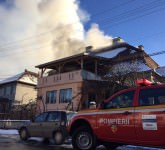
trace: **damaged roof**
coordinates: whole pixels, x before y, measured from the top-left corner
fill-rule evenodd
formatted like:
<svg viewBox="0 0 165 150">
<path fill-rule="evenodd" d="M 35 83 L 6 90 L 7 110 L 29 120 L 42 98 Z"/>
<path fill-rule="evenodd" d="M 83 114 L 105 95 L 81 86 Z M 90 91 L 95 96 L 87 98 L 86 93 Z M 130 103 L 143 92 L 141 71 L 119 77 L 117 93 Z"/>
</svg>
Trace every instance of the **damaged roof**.
<svg viewBox="0 0 165 150">
<path fill-rule="evenodd" d="M 145 57 L 144 60 L 148 66 L 152 69 L 159 67 L 159 65 L 148 55 L 143 50 L 138 47 L 138 48 L 128 44 L 129 43 L 122 42 L 121 43 L 115 44 L 110 46 L 104 47 L 98 49 L 94 49 L 93 51 L 92 47 L 87 47 L 86 51 L 78 54 L 67 57 L 60 59 L 56 60 L 46 63 L 37 66 L 35 67 L 40 69 L 44 68 L 48 68 L 52 69 L 53 67 L 54 66 L 60 64 L 60 63 L 69 62 L 73 61 L 73 59 L 77 59 L 81 58 L 86 59 L 97 59 L 106 61 L 111 62 L 109 61 L 114 61 L 114 63 L 116 63 L 120 60 L 118 59 L 120 58 L 121 61 L 127 61 L 131 59 L 131 60 L 133 59 L 132 56 L 134 57 L 136 54 L 140 54 Z M 129 57 L 128 60 L 126 58 L 122 59 L 121 58 L 120 56 L 121 54 L 126 57 Z"/>
</svg>

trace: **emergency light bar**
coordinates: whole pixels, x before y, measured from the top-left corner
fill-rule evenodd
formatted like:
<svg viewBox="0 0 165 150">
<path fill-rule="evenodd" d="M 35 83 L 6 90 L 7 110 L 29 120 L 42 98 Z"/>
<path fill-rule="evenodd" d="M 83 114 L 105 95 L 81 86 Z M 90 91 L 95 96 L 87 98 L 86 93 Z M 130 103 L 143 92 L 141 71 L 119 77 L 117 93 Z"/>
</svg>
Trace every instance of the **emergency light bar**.
<svg viewBox="0 0 165 150">
<path fill-rule="evenodd" d="M 136 86 L 145 86 L 152 85 L 152 82 L 148 80 L 143 78 L 144 79 L 138 79 L 136 84 L 138 85 Z"/>
</svg>

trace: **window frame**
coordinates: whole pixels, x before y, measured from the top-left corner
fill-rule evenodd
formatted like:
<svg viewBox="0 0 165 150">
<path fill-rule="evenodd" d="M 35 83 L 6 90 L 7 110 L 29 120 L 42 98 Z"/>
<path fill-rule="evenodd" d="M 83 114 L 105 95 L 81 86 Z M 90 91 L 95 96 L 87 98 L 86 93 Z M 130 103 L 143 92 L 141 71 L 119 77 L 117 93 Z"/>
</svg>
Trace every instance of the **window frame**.
<svg viewBox="0 0 165 150">
<path fill-rule="evenodd" d="M 61 115 L 59 111 L 55 111 L 53 112 L 49 112 L 49 113 L 46 120 L 48 122 L 60 122 L 61 118 Z M 54 114 L 52 113 L 56 113 L 57 117 L 56 120 L 49 120 L 49 118 L 50 114 Z"/>
<path fill-rule="evenodd" d="M 57 90 L 53 90 L 49 91 L 46 91 L 46 104 L 53 104 L 57 103 Z M 53 100 L 52 102 L 52 97 L 49 95 L 49 100 L 48 98 L 48 94 L 51 94 L 53 95 Z M 52 94 L 52 93 L 53 93 L 54 94 Z"/>
<path fill-rule="evenodd" d="M 59 94 L 59 103 L 70 103 L 72 100 L 73 95 L 72 90 L 73 92 L 72 88 L 68 88 L 64 89 L 60 89 Z M 72 95 L 70 95 L 70 99 L 68 100 L 64 99 L 67 97 L 64 95 L 62 101 L 61 99 L 62 95 L 61 97 L 61 92 L 64 91 L 63 95 L 64 94 L 67 94 L 64 92 L 68 90 L 70 90 L 70 92 L 68 92 Z"/>
<path fill-rule="evenodd" d="M 156 104 L 155 101 L 158 101 L 158 98 L 161 96 L 163 96 L 163 95 L 159 95 L 160 93 L 159 92 L 160 92 L 160 89 L 164 89 L 165 92 L 165 86 L 156 86 L 158 87 L 153 86 L 153 87 L 140 88 L 139 90 L 138 99 L 138 105 L 139 107 L 148 106 L 153 106 L 165 104 L 165 102 L 160 103 L 156 102 Z M 148 93 L 150 97 L 146 96 L 146 92 L 144 92 L 146 97 L 149 98 L 153 98 L 152 97 L 154 98 L 154 103 L 153 101 L 154 104 L 147 104 L 147 103 L 142 105 L 139 103 L 141 103 L 140 100 L 144 102 L 145 101 L 141 99 L 141 91 L 145 91 L 146 90 L 150 91 Z M 155 89 L 158 90 L 158 91 L 154 93 L 159 93 L 157 95 L 153 95 L 153 91 L 151 90 L 155 90 Z M 164 95 L 165 97 L 165 95 L 163 91 L 162 93 L 164 94 Z M 148 98 L 148 102 L 150 101 Z"/>
<path fill-rule="evenodd" d="M 48 112 L 43 112 L 45 113 L 42 113 L 35 117 L 34 122 L 37 123 L 46 122 L 48 116 Z M 45 119 L 41 121 L 36 121 L 36 119 L 44 115 L 45 115 L 47 115 L 43 118 Z"/>
<path fill-rule="evenodd" d="M 125 108 L 134 107 L 134 105 L 136 90 L 135 89 L 131 89 L 131 90 L 120 92 L 122 93 L 117 93 L 106 102 L 104 104 L 104 109 L 116 109 Z M 116 107 L 112 108 L 114 107 L 107 107 L 106 104 L 107 106 L 109 102 L 110 103 L 114 100 L 118 101 L 116 99 L 116 98 L 122 95 L 129 93 L 131 93 L 132 91 L 133 96 L 132 94 L 131 106 L 124 106 L 126 107 L 123 106 L 122 108 L 119 102 L 117 106 L 116 104 Z M 123 101 L 125 101 L 121 99 L 121 103 Z M 126 94 L 125 96 L 127 96 Z"/>
</svg>

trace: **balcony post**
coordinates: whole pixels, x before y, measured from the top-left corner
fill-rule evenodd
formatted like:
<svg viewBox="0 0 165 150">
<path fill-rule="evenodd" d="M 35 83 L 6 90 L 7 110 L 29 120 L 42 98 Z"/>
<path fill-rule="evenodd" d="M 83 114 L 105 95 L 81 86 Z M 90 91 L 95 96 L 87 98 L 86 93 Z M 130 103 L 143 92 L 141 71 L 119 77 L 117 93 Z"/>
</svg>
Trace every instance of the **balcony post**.
<svg viewBox="0 0 165 150">
<path fill-rule="evenodd" d="M 84 63 L 83 58 L 81 58 L 81 70 L 83 70 L 83 65 Z"/>
<path fill-rule="evenodd" d="M 42 68 L 41 71 L 41 76 L 42 78 L 44 73 L 46 69 L 46 68 Z"/>
<path fill-rule="evenodd" d="M 96 78 L 98 73 L 97 70 L 97 60 L 95 60 L 95 72 Z"/>
</svg>

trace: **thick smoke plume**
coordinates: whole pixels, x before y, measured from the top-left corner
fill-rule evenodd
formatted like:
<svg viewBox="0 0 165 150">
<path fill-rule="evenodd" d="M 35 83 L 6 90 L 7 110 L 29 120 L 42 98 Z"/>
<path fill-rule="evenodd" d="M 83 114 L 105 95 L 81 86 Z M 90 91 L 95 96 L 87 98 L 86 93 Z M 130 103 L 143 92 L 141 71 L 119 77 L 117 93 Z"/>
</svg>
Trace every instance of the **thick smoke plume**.
<svg viewBox="0 0 165 150">
<path fill-rule="evenodd" d="M 91 45 L 95 48 L 98 48 L 111 45 L 112 43 L 112 37 L 109 36 L 104 34 L 104 32 L 100 31 L 99 26 L 97 24 L 93 24 L 91 27 L 91 30 L 90 28 L 88 32 L 87 30 L 86 39 L 86 43 L 87 45 Z"/>
<path fill-rule="evenodd" d="M 91 45 L 95 48 L 106 46 L 111 44 L 111 38 L 108 36 L 104 36 L 104 33 L 100 31 L 98 25 L 92 25 L 88 32 L 84 31 L 83 23 L 90 20 L 90 15 L 86 11 L 81 9 L 77 0 L 7 0 L 6 2 L 0 3 L 0 29 L 1 33 L 0 38 L 0 48 L 1 64 L 0 62 L 1 71 L 0 75 L 10 75 L 15 74 L 24 70 L 25 68 L 34 70 L 34 66 L 43 63 L 48 62 L 52 60 L 57 59 L 78 53 L 84 51 L 86 46 Z"/>
</svg>

